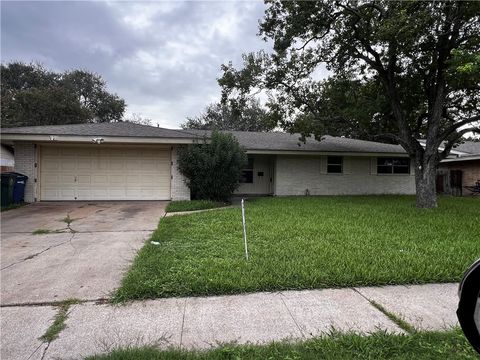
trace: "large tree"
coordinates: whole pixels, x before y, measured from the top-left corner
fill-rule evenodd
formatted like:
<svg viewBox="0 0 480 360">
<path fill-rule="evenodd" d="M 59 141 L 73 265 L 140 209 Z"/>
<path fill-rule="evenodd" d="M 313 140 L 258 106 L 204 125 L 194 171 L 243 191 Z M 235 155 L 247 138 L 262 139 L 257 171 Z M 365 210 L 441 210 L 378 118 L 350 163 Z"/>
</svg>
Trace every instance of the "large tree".
<svg viewBox="0 0 480 360">
<path fill-rule="evenodd" d="M 120 120 L 125 110 L 125 101 L 114 94 L 109 93 L 106 88 L 106 83 L 99 75 L 83 70 L 75 70 L 62 73 L 52 72 L 37 64 L 26 64 L 18 62 L 14 62 L 1 65 L 1 123 L 2 127 L 11 126 L 25 126 L 65 124 L 91 122 L 107 122 Z"/>
<path fill-rule="evenodd" d="M 208 105 L 200 115 L 192 118 L 187 118 L 187 121 L 180 126 L 185 129 L 222 130 L 253 131 L 271 131 L 277 126 L 277 122 L 275 118 L 270 117 L 266 110 L 260 105 L 259 101 L 250 98 L 243 102 L 221 103 L 215 103 Z"/>
<path fill-rule="evenodd" d="M 223 101 L 244 101 L 253 90 L 264 89 L 271 91 L 270 108 L 288 124 L 297 129 L 320 136 L 334 127 L 335 121 L 348 129 L 348 125 L 357 132 L 361 129 L 402 145 L 414 163 L 418 207 L 427 208 L 436 207 L 435 176 L 437 165 L 461 139 L 464 134 L 480 131 L 480 54 L 480 2 L 474 1 L 307 1 L 294 1 L 266 0 L 267 8 L 260 25 L 260 35 L 273 41 L 274 49 L 272 54 L 262 53 L 244 55 L 244 67 L 238 71 L 230 64 L 223 66 L 224 73 L 219 83 L 223 87 Z M 369 95 L 369 106 L 379 106 L 368 120 L 343 113 L 337 108 L 328 110 L 329 101 L 325 101 L 325 89 L 329 86 L 328 82 L 314 80 L 319 67 L 324 65 L 338 77 L 333 83 L 340 90 L 338 79 L 347 79 L 358 87 L 356 94 Z M 422 138 L 426 139 L 425 147 L 418 142 Z M 370 94 L 376 94 L 374 102 Z"/>
</svg>

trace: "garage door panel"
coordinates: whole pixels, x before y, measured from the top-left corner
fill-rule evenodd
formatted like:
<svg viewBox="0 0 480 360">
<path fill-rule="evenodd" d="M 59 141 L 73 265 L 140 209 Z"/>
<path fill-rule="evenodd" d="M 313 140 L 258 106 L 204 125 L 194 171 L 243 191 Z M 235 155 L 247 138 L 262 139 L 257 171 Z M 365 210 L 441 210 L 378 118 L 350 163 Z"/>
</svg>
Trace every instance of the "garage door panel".
<svg viewBox="0 0 480 360">
<path fill-rule="evenodd" d="M 90 185 L 92 184 L 92 176 L 90 175 L 78 175 L 77 177 L 77 181 L 79 186 Z"/>
<path fill-rule="evenodd" d="M 75 158 L 73 157 L 62 157 L 62 161 L 60 163 L 60 169 L 63 171 L 68 171 L 75 170 L 77 167 L 77 162 Z"/>
<path fill-rule="evenodd" d="M 50 147 L 44 147 L 41 152 L 40 181 L 41 200 L 149 200 L 166 200 L 170 198 L 170 151 L 157 149 L 133 149 L 70 147 L 72 148 Z"/>
<path fill-rule="evenodd" d="M 81 156 L 83 157 L 79 157 L 77 161 L 77 168 L 80 170 L 92 170 L 93 168 L 93 162 L 94 162 L 92 158 L 85 157 Z"/>
</svg>

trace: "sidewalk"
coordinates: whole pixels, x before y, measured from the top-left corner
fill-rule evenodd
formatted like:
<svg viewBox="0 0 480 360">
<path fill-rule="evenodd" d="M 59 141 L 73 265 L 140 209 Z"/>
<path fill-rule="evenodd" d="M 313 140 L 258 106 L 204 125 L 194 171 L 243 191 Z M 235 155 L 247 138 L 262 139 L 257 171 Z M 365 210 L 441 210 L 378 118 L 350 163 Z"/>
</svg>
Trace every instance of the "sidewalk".
<svg viewBox="0 0 480 360">
<path fill-rule="evenodd" d="M 194 298 L 174 298 L 135 302 L 122 306 L 113 306 L 105 304 L 86 303 L 72 306 L 64 329 L 58 338 L 49 344 L 44 344 L 38 339 L 50 325 L 57 311 L 53 306 L 37 306 L 3 307 L 1 311 L 1 360 L 16 359 L 80 359 L 86 356 L 109 351 L 116 347 L 150 345 L 154 344 L 162 348 L 172 346 L 190 349 L 203 349 L 223 343 L 264 343 L 286 339 L 301 340 L 328 333 L 332 329 L 365 333 L 383 330 L 392 333 L 404 333 L 403 329 L 384 313 L 394 314 L 418 330 L 440 330 L 456 325 L 457 284 L 432 284 L 428 285 L 375 287 L 257 293 L 244 295 Z"/>
</svg>

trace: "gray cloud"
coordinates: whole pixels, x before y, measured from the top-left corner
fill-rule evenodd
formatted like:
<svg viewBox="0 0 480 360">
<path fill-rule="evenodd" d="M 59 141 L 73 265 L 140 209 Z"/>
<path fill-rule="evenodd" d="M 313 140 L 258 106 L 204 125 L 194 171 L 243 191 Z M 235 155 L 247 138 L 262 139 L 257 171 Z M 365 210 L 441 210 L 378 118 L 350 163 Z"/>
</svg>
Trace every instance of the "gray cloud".
<svg viewBox="0 0 480 360">
<path fill-rule="evenodd" d="M 60 71 L 75 68 L 84 68 L 101 74 L 107 82 L 110 90 L 125 98 L 129 106 L 128 113 L 139 113 L 163 126 L 176 127 L 188 116 L 196 115 L 209 103 L 219 98 L 220 90 L 215 79 L 221 74 L 220 65 L 231 60 L 239 64 L 243 52 L 260 50 L 266 44 L 257 37 L 258 21 L 263 14 L 264 6 L 261 2 L 173 2 L 1 2 L 1 61 L 6 62 L 13 60 L 42 62 L 46 67 Z"/>
</svg>

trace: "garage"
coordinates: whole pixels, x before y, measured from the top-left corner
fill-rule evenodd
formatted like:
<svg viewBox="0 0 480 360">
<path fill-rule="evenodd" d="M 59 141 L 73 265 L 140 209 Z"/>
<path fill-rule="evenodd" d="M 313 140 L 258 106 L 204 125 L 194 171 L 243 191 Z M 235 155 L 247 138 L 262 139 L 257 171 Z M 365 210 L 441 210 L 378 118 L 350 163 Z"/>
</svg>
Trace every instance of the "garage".
<svg viewBox="0 0 480 360">
<path fill-rule="evenodd" d="M 82 146 L 76 146 L 42 145 L 39 152 L 40 178 L 40 200 L 54 201 L 59 200 L 169 200 L 171 196 L 170 188 L 171 172 L 171 152 L 169 147 L 136 147 L 96 145 Z"/>
</svg>

